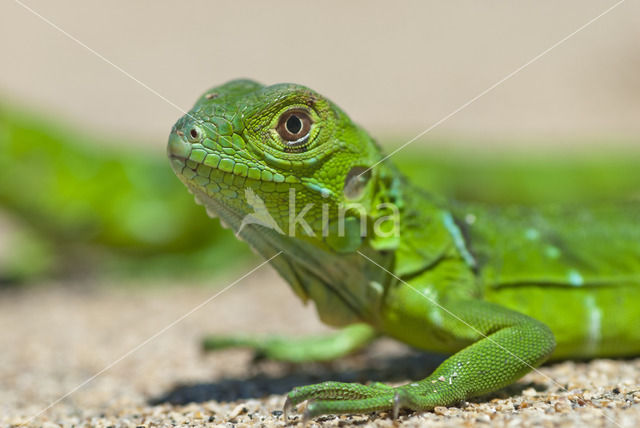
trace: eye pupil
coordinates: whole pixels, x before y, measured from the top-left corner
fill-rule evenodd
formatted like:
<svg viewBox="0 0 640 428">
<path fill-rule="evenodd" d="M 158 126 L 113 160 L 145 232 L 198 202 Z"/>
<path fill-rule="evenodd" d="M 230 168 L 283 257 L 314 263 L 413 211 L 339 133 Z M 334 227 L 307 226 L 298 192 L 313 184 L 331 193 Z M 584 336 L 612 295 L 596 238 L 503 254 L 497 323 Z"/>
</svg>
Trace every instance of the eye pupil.
<svg viewBox="0 0 640 428">
<path fill-rule="evenodd" d="M 190 131 L 190 136 L 195 139 L 197 139 L 199 135 L 198 131 L 194 128 L 193 127 Z"/>
<path fill-rule="evenodd" d="M 312 120 L 308 112 L 301 108 L 291 109 L 283 113 L 279 118 L 275 131 L 279 134 L 280 140 L 285 146 L 285 150 L 289 152 L 300 152 L 305 151 L 311 132 Z"/>
<path fill-rule="evenodd" d="M 294 134 L 294 135 L 299 133 L 303 126 L 301 119 L 296 115 L 294 114 L 289 117 L 286 122 L 286 128 L 289 133 Z"/>
</svg>

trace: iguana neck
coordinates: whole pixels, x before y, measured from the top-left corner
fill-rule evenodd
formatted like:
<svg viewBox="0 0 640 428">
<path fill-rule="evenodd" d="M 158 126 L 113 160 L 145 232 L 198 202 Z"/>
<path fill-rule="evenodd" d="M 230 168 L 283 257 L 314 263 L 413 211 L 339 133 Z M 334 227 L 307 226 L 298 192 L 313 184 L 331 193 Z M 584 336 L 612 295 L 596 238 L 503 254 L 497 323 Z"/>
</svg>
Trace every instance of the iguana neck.
<svg viewBox="0 0 640 428">
<path fill-rule="evenodd" d="M 388 171 L 381 176 L 389 175 L 394 183 L 394 194 L 398 194 L 397 203 L 400 208 L 400 227 L 399 240 L 393 249 L 395 257 L 394 273 L 399 276 L 409 278 L 433 266 L 442 260 L 451 258 L 459 259 L 473 268 L 473 262 L 466 246 L 462 232 L 450 210 L 448 201 L 430 193 L 415 185 L 407 179 L 392 165 L 387 164 L 383 167 Z M 380 250 L 385 248 L 377 246 L 373 241 L 373 246 Z"/>
<path fill-rule="evenodd" d="M 377 166 L 373 205 L 387 203 L 397 207 L 399 214 L 398 224 L 400 228 L 396 236 L 385 238 L 373 235 L 364 236 L 357 248 L 349 251 L 336 251 L 328 245 L 319 245 L 317 240 L 307 239 L 304 234 L 297 236 L 290 236 L 259 224 L 251 224 L 241 227 L 246 212 L 237 210 L 210 197 L 195 186 L 189 186 L 199 203 L 205 206 L 210 215 L 216 216 L 265 259 L 273 258 L 270 262 L 303 301 L 313 301 L 317 307 L 319 316 L 325 323 L 338 326 L 363 321 L 376 325 L 380 322 L 378 318 L 386 289 L 398 283 L 396 279 L 370 262 L 367 257 L 389 270 L 407 279 L 430 268 L 445 258 L 457 256 L 455 244 L 446 222 L 448 214 L 443 202 L 415 187 L 388 161 Z M 366 220 L 371 223 L 378 221 L 383 213 L 373 209 Z"/>
<path fill-rule="evenodd" d="M 257 224 L 250 224 L 240 229 L 245 213 L 236 210 L 217 201 L 195 187 L 189 186 L 198 203 L 205 206 L 211 217 L 219 217 L 223 225 L 235 231 L 238 238 L 246 242 L 251 248 L 265 259 L 269 259 L 271 264 L 305 303 L 310 300 L 314 302 L 321 320 L 329 325 L 340 326 L 365 321 L 375 325 L 379 323 L 379 310 L 386 285 L 389 279 L 383 270 L 377 268 L 356 252 L 341 254 L 332 251 L 326 247 L 318 247 L 311 242 L 300 237 L 292 237 L 267 227 Z M 357 250 L 384 266 L 391 267 L 392 253 L 384 254 L 373 250 L 366 244 Z"/>
</svg>

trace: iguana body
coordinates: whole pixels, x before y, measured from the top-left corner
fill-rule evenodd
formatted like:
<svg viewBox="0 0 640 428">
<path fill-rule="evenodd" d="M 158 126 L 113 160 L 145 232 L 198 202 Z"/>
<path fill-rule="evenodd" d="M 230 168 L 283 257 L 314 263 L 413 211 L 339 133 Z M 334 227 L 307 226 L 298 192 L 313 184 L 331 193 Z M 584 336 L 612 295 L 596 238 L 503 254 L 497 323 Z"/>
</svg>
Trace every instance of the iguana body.
<svg viewBox="0 0 640 428">
<path fill-rule="evenodd" d="M 383 333 L 421 349 L 454 354 L 426 379 L 395 388 L 380 384 L 366 385 L 331 382 L 297 388 L 288 395 L 287 408 L 308 399 L 307 417 L 328 413 L 365 412 L 405 408 L 420 410 L 446 405 L 508 385 L 550 357 L 624 356 L 640 353 L 640 311 L 635 303 L 640 297 L 640 206 L 635 204 L 590 210 L 577 208 L 496 208 L 445 201 L 414 186 L 383 156 L 374 141 L 330 101 L 304 86 L 285 84 L 266 87 L 244 79 L 211 89 L 198 100 L 194 108 L 174 125 L 167 149 L 174 171 L 211 215 L 216 215 L 261 255 L 267 258 L 303 300 L 313 300 L 324 323 L 345 328 L 334 335 L 314 340 L 211 338 L 207 343 L 210 348 L 234 345 L 251 345 L 270 357 L 295 361 L 332 358 L 348 353 Z"/>
</svg>

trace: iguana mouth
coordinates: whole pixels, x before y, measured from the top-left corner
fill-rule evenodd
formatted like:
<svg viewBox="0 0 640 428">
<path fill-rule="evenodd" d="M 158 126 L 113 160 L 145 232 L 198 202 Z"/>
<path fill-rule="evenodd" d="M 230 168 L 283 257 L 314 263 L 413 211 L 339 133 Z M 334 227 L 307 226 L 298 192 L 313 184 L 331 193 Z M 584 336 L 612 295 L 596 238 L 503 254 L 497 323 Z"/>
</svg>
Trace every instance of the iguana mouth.
<svg viewBox="0 0 640 428">
<path fill-rule="evenodd" d="M 265 191 L 275 191 L 274 185 L 286 190 L 289 184 L 299 183 L 301 181 L 294 175 L 286 175 L 263 168 L 252 167 L 249 160 L 245 163 L 236 160 L 225 153 L 224 148 L 214 149 L 198 143 L 190 143 L 186 141 L 184 134 L 173 131 L 170 136 L 167 151 L 168 156 L 171 160 L 172 166 L 177 175 L 183 175 L 188 179 L 193 179 L 197 176 L 201 178 L 203 185 L 210 184 L 203 181 L 209 177 L 211 183 L 221 182 L 224 175 L 234 176 L 241 180 L 252 180 L 263 183 L 272 183 L 265 186 Z M 245 185 L 244 181 L 234 182 L 234 186 Z"/>
</svg>

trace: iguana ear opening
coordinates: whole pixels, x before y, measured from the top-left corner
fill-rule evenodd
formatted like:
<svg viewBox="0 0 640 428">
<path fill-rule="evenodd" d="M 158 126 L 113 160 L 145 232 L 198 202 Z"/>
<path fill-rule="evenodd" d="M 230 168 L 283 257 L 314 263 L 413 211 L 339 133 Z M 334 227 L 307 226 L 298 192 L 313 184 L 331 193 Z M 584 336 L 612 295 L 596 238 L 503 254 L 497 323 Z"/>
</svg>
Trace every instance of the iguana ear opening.
<svg viewBox="0 0 640 428">
<path fill-rule="evenodd" d="M 354 166 L 348 173 L 345 179 L 344 184 L 343 193 L 346 199 L 351 201 L 360 199 L 364 193 L 371 178 L 371 169 L 361 166 Z"/>
</svg>

